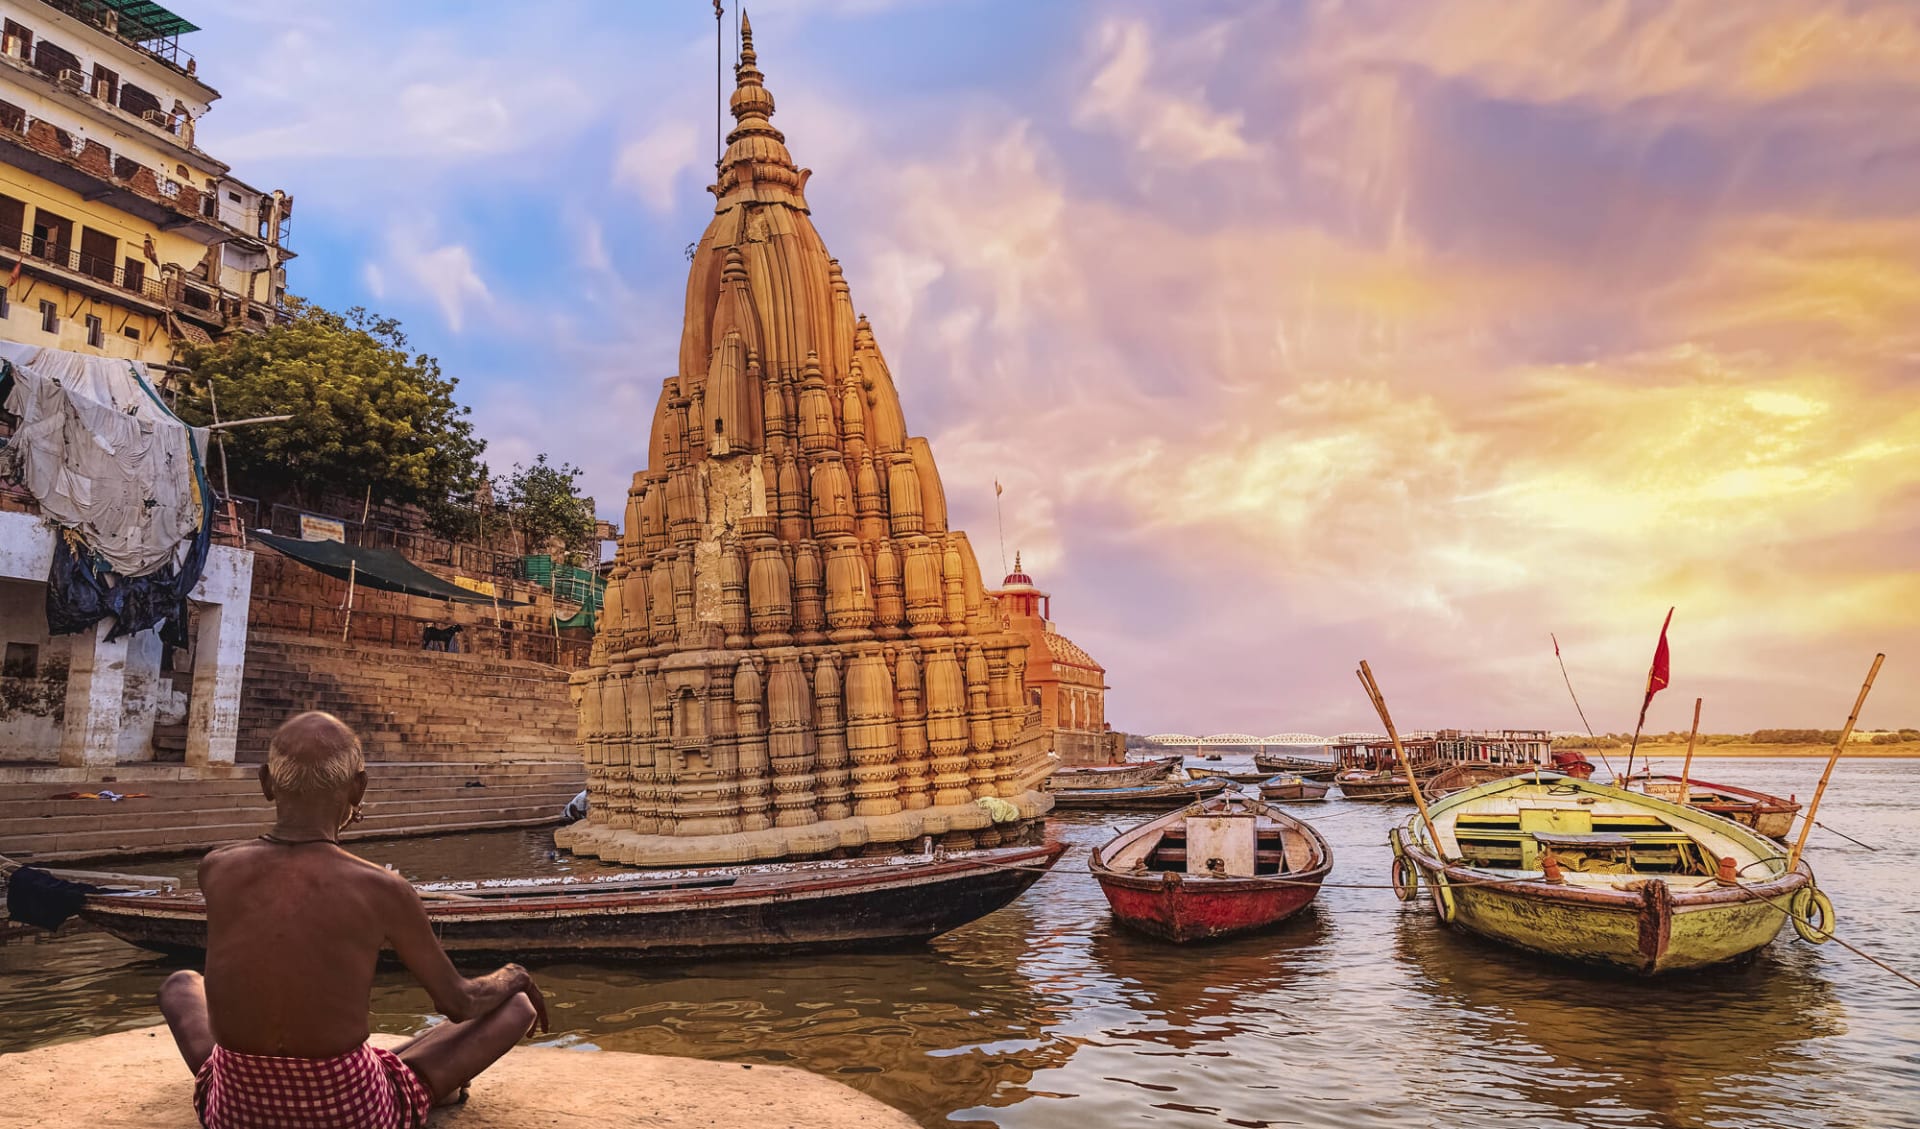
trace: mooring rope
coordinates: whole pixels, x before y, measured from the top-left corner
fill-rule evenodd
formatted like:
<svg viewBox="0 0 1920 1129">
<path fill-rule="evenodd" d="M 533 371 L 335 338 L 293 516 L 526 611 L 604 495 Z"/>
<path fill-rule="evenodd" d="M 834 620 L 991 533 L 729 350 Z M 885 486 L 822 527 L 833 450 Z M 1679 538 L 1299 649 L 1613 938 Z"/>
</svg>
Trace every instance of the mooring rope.
<svg viewBox="0 0 1920 1129">
<path fill-rule="evenodd" d="M 1852 944 L 1827 927 L 1816 928 L 1808 918 L 1794 913 L 1790 907 L 1783 907 L 1771 896 L 1756 891 L 1746 883 L 1736 879 L 1733 886 L 1752 900 L 1760 901 L 1779 912 L 1790 921 L 1796 922 L 1817 933 L 1824 933 L 1828 939 L 1913 987 L 1920 988 L 1920 980 L 1889 965 L 1884 961 Z M 1793 895 L 1781 895 L 1790 899 Z"/>
</svg>

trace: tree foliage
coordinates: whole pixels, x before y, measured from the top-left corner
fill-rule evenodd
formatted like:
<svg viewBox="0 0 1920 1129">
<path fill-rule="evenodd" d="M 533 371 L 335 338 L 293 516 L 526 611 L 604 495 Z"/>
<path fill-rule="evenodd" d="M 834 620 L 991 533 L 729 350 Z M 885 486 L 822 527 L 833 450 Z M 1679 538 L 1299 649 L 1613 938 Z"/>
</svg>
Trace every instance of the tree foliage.
<svg viewBox="0 0 1920 1129">
<path fill-rule="evenodd" d="M 493 480 L 494 503 L 503 510 L 522 538 L 527 553 L 547 552 L 557 548 L 561 556 L 574 557 L 582 554 L 593 539 L 595 519 L 592 500 L 579 495 L 576 484 L 581 470 L 567 463 L 550 464 L 544 452 L 530 465 L 515 464 L 511 472 Z"/>
<path fill-rule="evenodd" d="M 436 358 L 411 352 L 399 322 L 355 307 L 341 314 L 292 299 L 293 321 L 255 333 L 232 333 L 213 344 L 192 348 L 183 360 L 193 373 L 174 408 L 189 423 L 211 423 L 210 389 L 224 421 L 290 413 L 289 422 L 251 425 L 227 435 L 226 448 L 235 480 L 263 496 L 289 492 L 302 497 L 327 489 L 355 495 L 369 489 L 378 498 L 435 507 L 469 499 L 487 475 L 480 457 L 485 443 L 474 436 L 467 408 L 454 401 L 457 379 L 443 376 Z"/>
</svg>

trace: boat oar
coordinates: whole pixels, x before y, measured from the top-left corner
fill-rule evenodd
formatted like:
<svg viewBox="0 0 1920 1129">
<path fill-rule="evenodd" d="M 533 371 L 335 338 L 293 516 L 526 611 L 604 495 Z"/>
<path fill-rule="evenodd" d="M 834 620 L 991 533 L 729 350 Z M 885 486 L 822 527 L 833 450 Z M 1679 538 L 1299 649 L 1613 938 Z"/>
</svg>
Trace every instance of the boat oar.
<svg viewBox="0 0 1920 1129">
<path fill-rule="evenodd" d="M 1690 768 L 1696 742 L 1703 699 L 1696 698 L 1693 720 L 1681 776 L 1682 784 L 1679 803 L 1683 806 L 1690 805 Z"/>
<path fill-rule="evenodd" d="M 1791 873 L 1796 868 L 1811 829 L 1815 825 L 1818 808 L 1833 771 L 1851 737 L 1861 710 L 1885 658 L 1885 653 L 1878 653 L 1874 660 L 1860 690 L 1852 711 L 1830 756 L 1818 786 L 1810 802 L 1799 837 L 1789 854 L 1787 871 Z"/>
<path fill-rule="evenodd" d="M 1362 660 L 1357 674 L 1389 736 L 1402 769 L 1406 773 L 1411 791 L 1421 818 L 1426 828 L 1436 857 L 1444 860 L 1446 856 L 1429 813 L 1417 779 L 1390 715 L 1388 707 L 1366 660 Z"/>
</svg>

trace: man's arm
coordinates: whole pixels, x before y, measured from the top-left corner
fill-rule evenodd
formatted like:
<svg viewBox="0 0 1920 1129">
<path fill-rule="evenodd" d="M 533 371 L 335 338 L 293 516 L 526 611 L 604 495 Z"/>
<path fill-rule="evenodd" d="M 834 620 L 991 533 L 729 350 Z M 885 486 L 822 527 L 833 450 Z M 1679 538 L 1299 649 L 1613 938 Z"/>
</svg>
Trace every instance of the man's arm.
<svg viewBox="0 0 1920 1129">
<path fill-rule="evenodd" d="M 385 937 L 403 963 L 428 992 L 436 1007 L 452 1021 L 462 1022 L 490 1013 L 517 993 L 525 992 L 535 1007 L 540 1031 L 548 1030 L 548 1020 L 543 997 L 527 971 L 514 963 L 479 978 L 466 978 L 456 970 L 434 934 L 417 891 L 398 874 L 389 874 L 384 917 Z"/>
</svg>

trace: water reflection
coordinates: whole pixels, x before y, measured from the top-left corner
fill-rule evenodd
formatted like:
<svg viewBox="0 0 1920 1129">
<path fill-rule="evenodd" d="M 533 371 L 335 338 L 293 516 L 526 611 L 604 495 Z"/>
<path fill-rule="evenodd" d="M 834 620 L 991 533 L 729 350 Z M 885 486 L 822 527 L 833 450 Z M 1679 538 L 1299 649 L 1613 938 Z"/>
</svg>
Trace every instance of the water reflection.
<svg viewBox="0 0 1920 1129">
<path fill-rule="evenodd" d="M 1207 946 L 1169 946 L 1119 930 L 1086 867 L 1086 851 L 1132 820 L 1092 813 L 1049 821 L 1074 848 L 1018 902 L 910 953 L 629 967 L 554 964 L 537 970 L 552 999 L 557 1043 L 801 1066 L 837 1077 L 933 1126 L 1055 1127 L 1077 1125 L 1393 1127 L 1414 1125 L 1663 1127 L 1920 1125 L 1920 997 L 1834 945 L 1814 949 L 1784 936 L 1747 966 L 1641 982 L 1548 963 L 1440 927 L 1421 903 L 1403 907 L 1386 889 L 1385 827 L 1406 811 L 1337 802 L 1307 814 L 1336 849 L 1335 881 L 1310 910 L 1270 932 Z M 1813 860 L 1840 909 L 1841 933 L 1907 968 L 1920 948 L 1907 861 L 1920 847 L 1920 761 L 1845 765 L 1826 804 L 1835 825 L 1884 848 L 1874 853 L 1816 836 Z M 0 1051 L 158 1021 L 151 994 L 172 966 L 99 933 L 71 930 L 44 942 L 0 944 Z M 356 845 L 418 879 L 600 869 L 554 852 L 544 832 L 511 832 Z M 373 998 L 378 1029 L 417 1031 L 431 1007 L 403 973 L 381 973 Z M 1713 778 L 1782 793 L 1806 790 L 1817 764 L 1715 763 Z M 139 869 L 192 874 L 192 859 Z"/>
<path fill-rule="evenodd" d="M 1152 1026 L 1119 1034 L 1116 1038 L 1141 1040 L 1182 1051 L 1196 1050 L 1254 1029 L 1268 1029 L 1290 995 L 1307 990 L 1304 982 L 1324 972 L 1319 956 L 1332 931 L 1316 907 L 1310 907 L 1276 929 L 1223 942 L 1177 948 L 1109 924 L 1095 931 L 1087 950 L 1093 976 L 1084 991 L 1153 1019 Z"/>
<path fill-rule="evenodd" d="M 1743 966 L 1727 966 L 1651 980 L 1614 975 L 1580 966 L 1553 964 L 1443 928 L 1425 914 L 1406 913 L 1396 925 L 1395 955 L 1418 974 L 1412 987 L 1435 1011 L 1420 1025 L 1430 1035 L 1411 1046 L 1413 1067 L 1439 1077 L 1460 1074 L 1465 1063 L 1487 1089 L 1459 1106 L 1463 1115 L 1493 1092 L 1508 1100 L 1589 1116 L 1604 1109 L 1606 1125 L 1654 1125 L 1714 1123 L 1778 1124 L 1778 1086 L 1799 1086 L 1812 1064 L 1802 1045 L 1845 1033 L 1844 1014 L 1828 981 L 1811 967 L 1804 947 L 1774 945 Z"/>
</svg>

